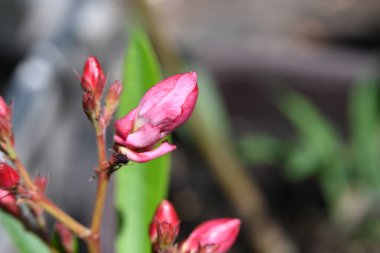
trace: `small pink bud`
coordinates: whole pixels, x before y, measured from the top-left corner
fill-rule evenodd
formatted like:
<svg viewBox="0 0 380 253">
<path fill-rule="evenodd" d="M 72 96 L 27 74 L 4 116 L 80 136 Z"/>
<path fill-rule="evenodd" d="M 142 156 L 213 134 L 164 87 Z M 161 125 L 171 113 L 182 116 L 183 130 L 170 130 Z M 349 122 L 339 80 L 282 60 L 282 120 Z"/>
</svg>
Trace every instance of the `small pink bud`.
<svg viewBox="0 0 380 253">
<path fill-rule="evenodd" d="M 61 244 L 65 251 L 65 252 L 70 253 L 74 252 L 74 249 L 75 243 L 73 235 L 70 231 L 64 224 L 60 223 L 56 223 L 55 226 L 55 230 L 57 233 L 60 239 Z"/>
<path fill-rule="evenodd" d="M 124 117 L 115 122 L 115 131 L 114 140 L 116 144 L 123 148 L 115 151 L 122 152 L 131 160 L 137 162 L 145 162 L 163 155 L 175 149 L 175 146 L 167 143 L 164 146 L 164 143 L 154 150 L 151 148 L 163 139 L 167 135 L 186 121 L 190 117 L 195 106 L 198 94 L 197 77 L 196 72 L 188 72 L 190 73 L 178 74 L 168 78 L 160 82 L 148 90 L 145 94 L 137 107 Z"/>
<path fill-rule="evenodd" d="M 9 113 L 10 108 L 9 107 L 5 102 L 3 98 L 1 96 L 0 98 L 0 117 L 3 118 L 7 118 Z"/>
<path fill-rule="evenodd" d="M 21 213 L 21 211 L 18 205 L 17 204 L 15 196 L 10 192 L 5 190 L 0 189 L 0 207 L 4 209 L 11 214 L 15 216 L 19 216 Z"/>
<path fill-rule="evenodd" d="M 160 248 L 164 248 L 168 247 L 173 244 L 174 241 L 178 234 L 179 230 L 179 226 L 180 220 L 179 222 L 178 216 L 175 209 L 169 201 L 163 200 L 159 205 L 156 210 L 154 216 L 150 225 L 149 232 L 150 238 L 152 243 L 159 245 Z"/>
<path fill-rule="evenodd" d="M 0 95 L 0 141 L 1 143 L 0 148 L 3 152 L 7 153 L 6 149 L 9 144 L 13 145 L 13 141 L 12 122 L 12 109 L 11 105 L 7 105 L 2 97 Z"/>
<path fill-rule="evenodd" d="M 81 81 L 82 86 L 83 90 L 87 92 L 92 92 L 98 100 L 101 96 L 105 85 L 106 79 L 104 73 L 100 64 L 97 58 L 93 56 L 91 56 L 86 60 Z"/>
<path fill-rule="evenodd" d="M 198 226 L 182 244 L 180 248 L 180 253 L 195 253 L 202 252 L 223 253 L 227 252 L 235 242 L 240 229 L 240 225 L 241 223 L 239 219 L 223 218 L 219 219 L 215 219 L 207 221 Z"/>
<path fill-rule="evenodd" d="M 37 187 L 37 188 L 41 193 L 45 193 L 47 184 L 48 181 L 46 176 L 39 176 L 35 177 L 33 181 L 34 181 L 34 183 Z"/>
<path fill-rule="evenodd" d="M 19 179 L 20 180 L 18 172 L 11 167 L 7 164 L 3 162 L 1 162 L 0 165 L 0 189 L 9 190 L 11 190 L 17 187 L 19 183 Z"/>
<path fill-rule="evenodd" d="M 92 121 L 98 117 L 98 107 L 99 107 L 95 97 L 91 92 L 85 92 L 83 95 L 82 99 L 82 103 L 83 109 L 88 118 Z"/>
<path fill-rule="evenodd" d="M 105 106 L 103 116 L 104 121 L 105 125 L 109 125 L 108 124 L 116 110 L 119 104 L 120 97 L 122 90 L 122 85 L 120 81 L 114 81 L 116 82 L 112 83 L 105 97 Z"/>
</svg>

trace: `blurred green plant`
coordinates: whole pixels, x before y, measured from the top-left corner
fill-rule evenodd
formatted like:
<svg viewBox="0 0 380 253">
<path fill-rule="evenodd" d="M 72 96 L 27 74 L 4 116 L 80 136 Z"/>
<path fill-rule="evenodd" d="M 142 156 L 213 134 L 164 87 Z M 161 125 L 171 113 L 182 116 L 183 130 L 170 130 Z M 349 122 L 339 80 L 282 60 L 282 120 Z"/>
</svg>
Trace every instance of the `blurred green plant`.
<svg viewBox="0 0 380 253">
<path fill-rule="evenodd" d="M 239 140 L 239 148 L 244 161 L 252 165 L 278 165 L 284 163 L 287 178 L 292 181 L 300 181 L 313 176 L 317 178 L 323 195 L 328 206 L 332 218 L 347 227 L 355 227 L 366 214 L 370 208 L 376 204 L 380 191 L 380 117 L 379 108 L 380 102 L 379 81 L 370 79 L 364 79 L 356 83 L 350 92 L 348 108 L 349 126 L 350 132 L 349 137 L 343 137 L 330 121 L 324 116 L 312 102 L 299 93 L 289 90 L 276 97 L 276 104 L 278 108 L 294 127 L 296 131 L 296 139 L 291 141 L 280 139 L 270 135 L 260 134 L 251 134 Z"/>
<path fill-rule="evenodd" d="M 45 244 L 38 237 L 31 233 L 27 232 L 22 224 L 17 220 L 13 217 L 3 211 L 0 210 L 0 221 L 1 227 L 3 227 L 8 233 L 19 253 L 33 253 L 37 252 L 42 253 L 46 253 L 51 252 Z"/>
<path fill-rule="evenodd" d="M 120 225 L 118 232 L 116 243 L 116 248 L 117 252 L 128 253 L 146 253 L 151 252 L 148 234 L 148 227 L 157 206 L 167 193 L 170 169 L 170 153 L 164 156 L 147 163 L 127 165 L 128 169 L 121 169 L 116 176 L 116 206 Z M 124 88 L 118 113 L 119 117 L 124 115 L 137 106 L 145 91 L 162 79 L 161 71 L 157 59 L 147 36 L 142 29 L 135 29 L 131 35 L 127 52 L 125 57 L 124 78 Z"/>
</svg>

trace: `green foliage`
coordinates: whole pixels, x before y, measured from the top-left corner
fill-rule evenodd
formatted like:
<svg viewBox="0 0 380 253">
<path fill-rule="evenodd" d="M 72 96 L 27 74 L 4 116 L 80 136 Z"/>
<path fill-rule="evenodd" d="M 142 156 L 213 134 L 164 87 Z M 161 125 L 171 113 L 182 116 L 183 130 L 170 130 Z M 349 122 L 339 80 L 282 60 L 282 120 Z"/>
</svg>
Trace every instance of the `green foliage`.
<svg viewBox="0 0 380 253">
<path fill-rule="evenodd" d="M 248 136 L 244 136 L 244 139 L 239 140 L 238 147 L 242 157 L 245 161 L 251 164 L 274 165 L 278 159 L 282 156 L 285 151 L 285 147 L 283 143 L 278 139 L 272 136 L 265 134 L 249 134 Z"/>
<path fill-rule="evenodd" d="M 290 180 L 303 180 L 311 176 L 317 177 L 326 200 L 332 210 L 344 193 L 352 188 L 372 194 L 380 194 L 380 135 L 379 93 L 378 82 L 369 79 L 365 79 L 356 84 L 351 90 L 348 108 L 350 123 L 350 134 L 348 141 L 341 136 L 330 122 L 318 109 L 313 103 L 295 91 L 288 90 L 277 97 L 276 104 L 278 108 L 295 128 L 297 139 L 291 143 L 268 136 L 256 135 L 250 135 L 239 142 L 243 159 L 251 164 L 278 164 L 285 161 L 286 173 Z"/>
<path fill-rule="evenodd" d="M 358 184 L 363 187 L 368 187 L 380 194 L 380 161 L 379 156 L 380 152 L 379 139 L 380 141 L 379 130 L 380 123 L 379 112 L 379 90 L 376 82 L 372 80 L 364 80 L 355 87 L 353 89 L 350 97 L 349 110 L 351 137 L 352 174 L 357 180 Z"/>
<path fill-rule="evenodd" d="M 15 245 L 20 253 L 49 253 L 50 251 L 46 245 L 37 237 L 33 234 L 26 231 L 23 225 L 17 220 L 8 214 L 0 210 L 0 221 L 1 225 L 9 234 L 14 243 L 14 247 Z"/>
<path fill-rule="evenodd" d="M 314 175 L 319 176 L 321 188 L 326 198 L 330 204 L 334 203 L 344 190 L 347 183 L 347 175 L 344 170 L 344 147 L 343 142 L 335 129 L 330 123 L 311 102 L 296 92 L 288 91 L 280 100 L 278 107 L 293 125 L 297 129 L 299 141 L 292 147 L 287 155 L 286 160 L 287 175 L 290 179 L 297 180 L 302 180 L 309 176 Z"/>
<path fill-rule="evenodd" d="M 167 155 L 144 164 L 130 164 L 119 170 L 116 174 L 116 203 L 120 225 L 116 243 L 117 252 L 124 253 L 146 253 L 150 252 L 150 246 L 148 234 L 148 226 L 158 203 L 166 196 L 169 177 L 170 161 L 170 155 Z M 121 99 L 121 105 L 118 113 L 119 117 L 123 116 L 136 107 L 146 90 L 162 79 L 159 65 L 151 45 L 147 36 L 143 31 L 138 29 L 132 33 L 125 59 L 124 78 L 124 87 Z"/>
</svg>

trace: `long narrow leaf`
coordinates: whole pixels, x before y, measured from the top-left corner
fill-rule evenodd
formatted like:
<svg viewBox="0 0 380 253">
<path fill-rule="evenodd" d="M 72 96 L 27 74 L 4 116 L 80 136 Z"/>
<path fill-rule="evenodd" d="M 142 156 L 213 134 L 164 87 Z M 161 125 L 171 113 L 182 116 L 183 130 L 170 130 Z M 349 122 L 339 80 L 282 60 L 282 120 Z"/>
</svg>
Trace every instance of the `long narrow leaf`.
<svg viewBox="0 0 380 253">
<path fill-rule="evenodd" d="M 342 146 L 341 139 L 337 132 L 330 123 L 319 111 L 314 105 L 300 94 L 293 91 L 289 91 L 283 95 L 277 104 L 279 108 L 283 113 L 296 128 L 299 136 L 300 141 L 289 157 L 288 164 L 288 175 L 295 179 L 301 179 L 316 173 L 316 169 L 330 165 L 332 159 L 340 159 L 340 155 Z"/>
<path fill-rule="evenodd" d="M 378 98 L 379 100 L 378 83 L 373 80 L 361 80 L 352 90 L 350 96 L 349 110 L 351 133 L 352 154 L 354 170 L 354 178 L 356 178 L 356 182 L 367 188 L 378 189 L 380 184 L 379 155 L 378 135 L 379 121 Z"/>
<path fill-rule="evenodd" d="M 128 165 L 118 171 L 116 179 L 116 202 L 118 213 L 120 220 L 120 226 L 116 244 L 117 253 L 145 253 L 150 252 L 150 247 L 148 233 L 148 226 L 158 203 L 166 196 L 169 176 L 170 160 L 170 155 L 165 156 L 150 162 L 142 164 L 136 164 Z M 136 106 L 146 90 L 156 83 L 161 79 L 161 74 L 158 62 L 147 37 L 143 31 L 139 30 L 135 30 L 131 36 L 128 49 L 125 60 L 124 79 L 124 89 L 121 100 L 121 105 L 119 109 L 119 117 L 123 116 Z"/>
<path fill-rule="evenodd" d="M 50 252 L 47 246 L 37 237 L 31 233 L 25 230 L 25 229 L 21 223 L 12 217 L 8 214 L 0 210 L 0 223 L 2 227 L 6 229 L 15 245 L 19 252 L 20 253 L 48 253 Z"/>
</svg>

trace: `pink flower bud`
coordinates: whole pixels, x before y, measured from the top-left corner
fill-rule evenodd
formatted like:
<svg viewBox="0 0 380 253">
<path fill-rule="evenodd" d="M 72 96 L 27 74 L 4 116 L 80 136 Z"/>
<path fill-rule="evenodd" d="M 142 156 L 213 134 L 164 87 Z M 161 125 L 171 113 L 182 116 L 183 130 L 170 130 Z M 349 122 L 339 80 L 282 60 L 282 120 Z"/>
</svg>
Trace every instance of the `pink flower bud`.
<svg viewBox="0 0 380 253">
<path fill-rule="evenodd" d="M 105 97 L 105 106 L 103 114 L 103 117 L 105 125 L 109 125 L 108 124 L 117 108 L 119 104 L 120 97 L 122 90 L 122 85 L 120 81 L 114 81 L 116 82 L 112 83 Z"/>
<path fill-rule="evenodd" d="M 106 80 L 104 73 L 100 64 L 97 58 L 93 56 L 91 56 L 86 60 L 81 81 L 82 86 L 83 90 L 87 92 L 91 92 L 98 99 L 101 97 Z"/>
<path fill-rule="evenodd" d="M 65 251 L 65 252 L 70 253 L 74 252 L 75 243 L 73 235 L 68 228 L 64 224 L 60 223 L 56 223 L 55 226 L 55 230 L 57 233 L 60 239 L 60 242 Z"/>
<path fill-rule="evenodd" d="M 0 97 L 0 117 L 3 118 L 7 118 L 9 113 L 9 106 L 7 105 L 2 97 Z"/>
<path fill-rule="evenodd" d="M 34 183 L 37 187 L 37 188 L 41 193 L 45 193 L 47 184 L 48 181 L 46 176 L 39 176 L 35 177 L 33 181 L 34 181 Z"/>
<path fill-rule="evenodd" d="M 92 92 L 85 92 L 83 95 L 82 99 L 82 103 L 83 109 L 86 115 L 91 121 L 97 118 L 99 116 L 97 115 L 99 110 L 98 107 L 99 107 L 95 97 Z"/>
<path fill-rule="evenodd" d="M 0 189 L 0 207 L 10 213 L 16 216 L 20 215 L 21 210 L 20 209 L 16 202 L 16 199 L 14 195 L 8 191 Z"/>
<path fill-rule="evenodd" d="M 6 104 L 3 98 L 0 95 L 0 137 L 1 145 L 0 149 L 6 153 L 7 153 L 5 149 L 6 149 L 7 144 L 9 144 L 13 145 L 12 121 L 12 108 L 11 106 Z"/>
<path fill-rule="evenodd" d="M 19 176 L 18 172 L 11 167 L 7 164 L 3 162 L 1 162 L 0 165 L 0 189 L 9 190 L 11 190 L 17 187 L 20 179 Z"/>
<path fill-rule="evenodd" d="M 190 73 L 178 74 L 168 78 L 160 82 L 148 90 L 145 94 L 137 107 L 124 117 L 116 121 L 115 126 L 116 132 L 114 136 L 114 142 L 122 148 L 115 151 L 125 154 L 131 160 L 137 162 L 145 162 L 165 154 L 175 149 L 175 145 L 171 145 L 167 143 L 163 143 L 156 149 L 152 150 L 152 147 L 156 144 L 172 131 L 184 123 L 190 116 L 195 106 L 198 94 L 197 77 L 196 72 L 188 72 Z"/>
<path fill-rule="evenodd" d="M 178 234 L 179 230 L 179 224 L 180 222 L 177 214 L 175 209 L 169 201 L 163 200 L 159 205 L 156 210 L 152 221 L 150 225 L 149 231 L 150 239 L 153 244 L 157 244 L 159 248 L 164 248 L 168 247 L 173 244 L 174 241 Z"/>
<path fill-rule="evenodd" d="M 220 219 L 215 219 L 207 221 L 198 226 L 182 244 L 180 248 L 180 252 L 183 253 L 208 252 L 219 253 L 224 253 L 228 251 L 236 240 L 237 236 L 239 232 L 241 223 L 239 219 L 222 218 Z"/>
</svg>

